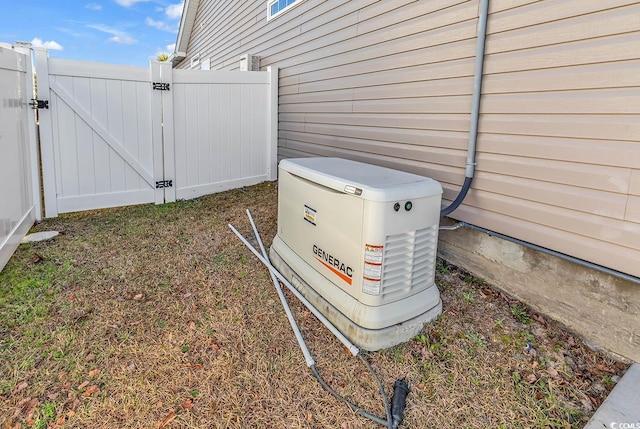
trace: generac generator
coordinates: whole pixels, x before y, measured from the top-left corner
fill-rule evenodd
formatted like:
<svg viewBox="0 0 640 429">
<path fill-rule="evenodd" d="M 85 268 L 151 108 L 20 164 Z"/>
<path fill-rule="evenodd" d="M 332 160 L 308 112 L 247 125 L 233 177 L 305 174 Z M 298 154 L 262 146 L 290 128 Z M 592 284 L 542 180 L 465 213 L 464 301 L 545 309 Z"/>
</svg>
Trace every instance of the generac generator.
<svg viewBox="0 0 640 429">
<path fill-rule="evenodd" d="M 352 342 L 367 350 L 374 351 L 404 342 L 418 334 L 424 324 L 439 316 L 442 307 L 439 292 L 435 284 L 435 268 L 442 188 L 438 182 L 422 176 L 339 158 L 303 158 L 282 160 L 279 165 L 278 214 L 277 234 L 270 249 L 270 261 L 292 284 Z"/>
</svg>

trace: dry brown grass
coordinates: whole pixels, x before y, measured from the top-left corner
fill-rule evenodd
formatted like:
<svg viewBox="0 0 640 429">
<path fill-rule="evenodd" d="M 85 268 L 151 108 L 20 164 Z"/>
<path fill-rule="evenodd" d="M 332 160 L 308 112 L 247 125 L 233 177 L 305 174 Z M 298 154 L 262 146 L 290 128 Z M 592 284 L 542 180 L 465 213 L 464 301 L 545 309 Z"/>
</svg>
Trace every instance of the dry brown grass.
<svg viewBox="0 0 640 429">
<path fill-rule="evenodd" d="M 34 230 L 62 230 L 64 234 L 51 241 L 21 246 L 0 276 L 0 421 L 4 427 L 127 428 L 366 428 L 375 426 L 324 392 L 307 369 L 267 272 L 227 228 L 229 221 L 249 236 L 251 230 L 243 210 L 249 207 L 267 244 L 275 234 L 276 192 L 274 184 L 267 184 L 164 206 L 140 206 L 66 215 L 37 225 Z M 604 398 L 626 366 L 588 348 L 578 339 L 468 274 L 441 262 L 438 277 L 445 313 L 414 340 L 402 345 L 368 355 L 390 394 L 395 379 L 405 377 L 411 386 L 403 427 L 419 428 L 436 427 L 581 427 Z M 381 416 L 385 415 L 374 382 L 360 362 L 350 356 L 303 306 L 286 294 L 319 369 L 331 385 L 357 403 Z M 527 341 L 533 345 L 534 352 L 524 353 Z"/>
</svg>

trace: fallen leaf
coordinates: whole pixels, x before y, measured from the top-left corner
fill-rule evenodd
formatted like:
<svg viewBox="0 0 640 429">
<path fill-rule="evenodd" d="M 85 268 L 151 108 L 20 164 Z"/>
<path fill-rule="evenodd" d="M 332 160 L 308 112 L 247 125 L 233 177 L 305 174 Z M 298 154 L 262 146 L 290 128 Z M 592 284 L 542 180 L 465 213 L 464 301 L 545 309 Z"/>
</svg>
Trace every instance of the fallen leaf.
<svg viewBox="0 0 640 429">
<path fill-rule="evenodd" d="M 313 420 L 313 416 L 311 412 L 308 412 L 307 417 L 307 421 L 311 423 Z"/>
<path fill-rule="evenodd" d="M 596 364 L 596 368 L 597 368 L 602 371 L 605 372 L 613 374 L 615 374 L 615 370 L 603 364 Z"/>
<path fill-rule="evenodd" d="M 38 263 L 44 260 L 44 256 L 43 258 L 40 254 L 34 252 L 32 262 L 34 263 Z"/>
<path fill-rule="evenodd" d="M 547 325 L 547 322 L 542 316 L 534 314 L 533 313 L 532 318 L 535 320 L 545 326 Z"/>
<path fill-rule="evenodd" d="M 193 400 L 191 399 L 187 399 L 182 402 L 182 407 L 187 410 L 189 410 L 193 408 L 194 406 Z"/>
<path fill-rule="evenodd" d="M 84 382 L 79 385 L 78 385 L 77 389 L 80 390 L 81 390 L 88 386 L 89 385 L 89 381 L 84 381 Z"/>
<path fill-rule="evenodd" d="M 69 300 L 72 301 L 76 300 L 76 298 L 75 294 L 70 294 L 68 297 Z"/>
<path fill-rule="evenodd" d="M 159 429 L 165 427 L 172 421 L 176 418 L 176 415 L 174 411 L 171 411 L 170 413 L 166 415 L 163 419 L 157 422 L 157 428 Z"/>
<path fill-rule="evenodd" d="M 23 414 L 28 415 L 32 414 L 33 410 L 38 404 L 39 402 L 37 398 L 33 398 L 27 397 L 29 398 L 25 398 L 19 402 L 18 406 L 21 407 Z"/>
<path fill-rule="evenodd" d="M 94 393 L 101 391 L 100 390 L 97 385 L 92 385 L 88 387 L 87 388 L 82 394 L 83 397 L 88 397 L 90 396 Z"/>
<path fill-rule="evenodd" d="M 570 347 L 575 347 L 576 345 L 576 343 L 573 337 L 569 337 L 567 341 L 567 345 Z"/>
<path fill-rule="evenodd" d="M 85 362 L 90 362 L 95 360 L 96 356 L 94 354 L 90 353 L 85 357 Z"/>
<path fill-rule="evenodd" d="M 126 300 L 130 300 L 133 299 L 133 294 L 128 292 L 124 295 L 124 297 Z"/>
<path fill-rule="evenodd" d="M 347 422 L 343 422 L 341 425 L 341 429 L 348 429 L 349 427 Z"/>
<path fill-rule="evenodd" d="M 281 348 L 277 346 L 269 348 L 269 350 L 272 354 L 276 354 L 277 355 L 281 354 L 282 350 L 282 348 Z"/>
<path fill-rule="evenodd" d="M 57 420 L 56 423 L 58 426 L 62 426 L 66 421 L 66 418 L 64 416 L 60 416 Z"/>
<path fill-rule="evenodd" d="M 196 325 L 192 320 L 189 324 L 189 328 L 192 330 L 196 329 Z"/>
<path fill-rule="evenodd" d="M 34 425 L 35 424 L 35 420 L 33 418 L 29 417 L 28 416 L 25 420 L 26 424 L 30 427 Z"/>
<path fill-rule="evenodd" d="M 91 379 L 95 377 L 101 373 L 100 369 L 94 369 L 90 371 L 89 370 L 88 377 Z"/>
<path fill-rule="evenodd" d="M 525 379 L 531 384 L 535 382 L 537 379 L 536 375 L 534 374 L 528 374 Z"/>
<path fill-rule="evenodd" d="M 559 374 L 557 370 L 556 369 L 552 367 L 548 367 L 547 369 L 547 373 L 553 378 L 555 379 L 559 378 Z"/>
<path fill-rule="evenodd" d="M 133 300 L 139 301 L 142 300 L 143 296 L 143 294 L 136 294 L 133 298 Z"/>
<path fill-rule="evenodd" d="M 18 392 L 25 389 L 27 386 L 28 388 L 28 383 L 23 381 L 16 386 L 15 391 Z"/>
<path fill-rule="evenodd" d="M 73 410 L 69 410 L 66 414 L 68 418 L 73 418 L 75 415 L 75 411 Z"/>
</svg>

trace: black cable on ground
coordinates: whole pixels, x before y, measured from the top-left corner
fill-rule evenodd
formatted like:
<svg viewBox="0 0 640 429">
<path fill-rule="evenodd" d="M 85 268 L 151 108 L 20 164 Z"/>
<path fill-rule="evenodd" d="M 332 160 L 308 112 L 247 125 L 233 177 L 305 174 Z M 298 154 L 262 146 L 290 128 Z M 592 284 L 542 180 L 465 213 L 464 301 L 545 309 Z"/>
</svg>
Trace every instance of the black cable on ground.
<svg viewBox="0 0 640 429">
<path fill-rule="evenodd" d="M 327 384 L 315 367 L 315 365 L 310 366 L 311 371 L 323 388 L 333 396 L 347 405 L 354 411 L 358 413 L 362 416 L 371 420 L 390 429 L 392 429 L 391 409 L 385 392 L 381 382 L 369 362 L 360 354 L 356 355 L 362 360 L 376 381 L 382 397 L 387 417 L 386 420 L 378 417 L 356 405 L 341 395 Z"/>
</svg>

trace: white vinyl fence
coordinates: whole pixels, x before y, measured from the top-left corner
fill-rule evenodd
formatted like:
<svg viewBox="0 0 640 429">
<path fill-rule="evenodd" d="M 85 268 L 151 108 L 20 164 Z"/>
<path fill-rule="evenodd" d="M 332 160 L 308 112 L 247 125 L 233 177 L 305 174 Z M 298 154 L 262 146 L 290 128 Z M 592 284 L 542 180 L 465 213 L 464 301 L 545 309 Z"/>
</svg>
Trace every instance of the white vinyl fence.
<svg viewBox="0 0 640 429">
<path fill-rule="evenodd" d="M 25 54 L 6 47 L 0 47 L 0 130 L 0 182 L 2 186 L 0 193 L 0 271 L 4 267 L 24 236 L 40 213 L 38 185 L 35 123 L 32 110 L 28 103 L 33 96 L 33 79 L 30 54 Z"/>
<path fill-rule="evenodd" d="M 39 99 L 49 100 L 49 109 L 39 110 L 45 209 L 47 218 L 59 213 L 151 202 L 158 204 L 207 194 L 276 179 L 277 143 L 277 69 L 261 72 L 229 72 L 172 70 L 169 63 L 151 63 L 151 69 L 48 58 L 46 50 L 36 49 L 36 59 Z"/>
</svg>

